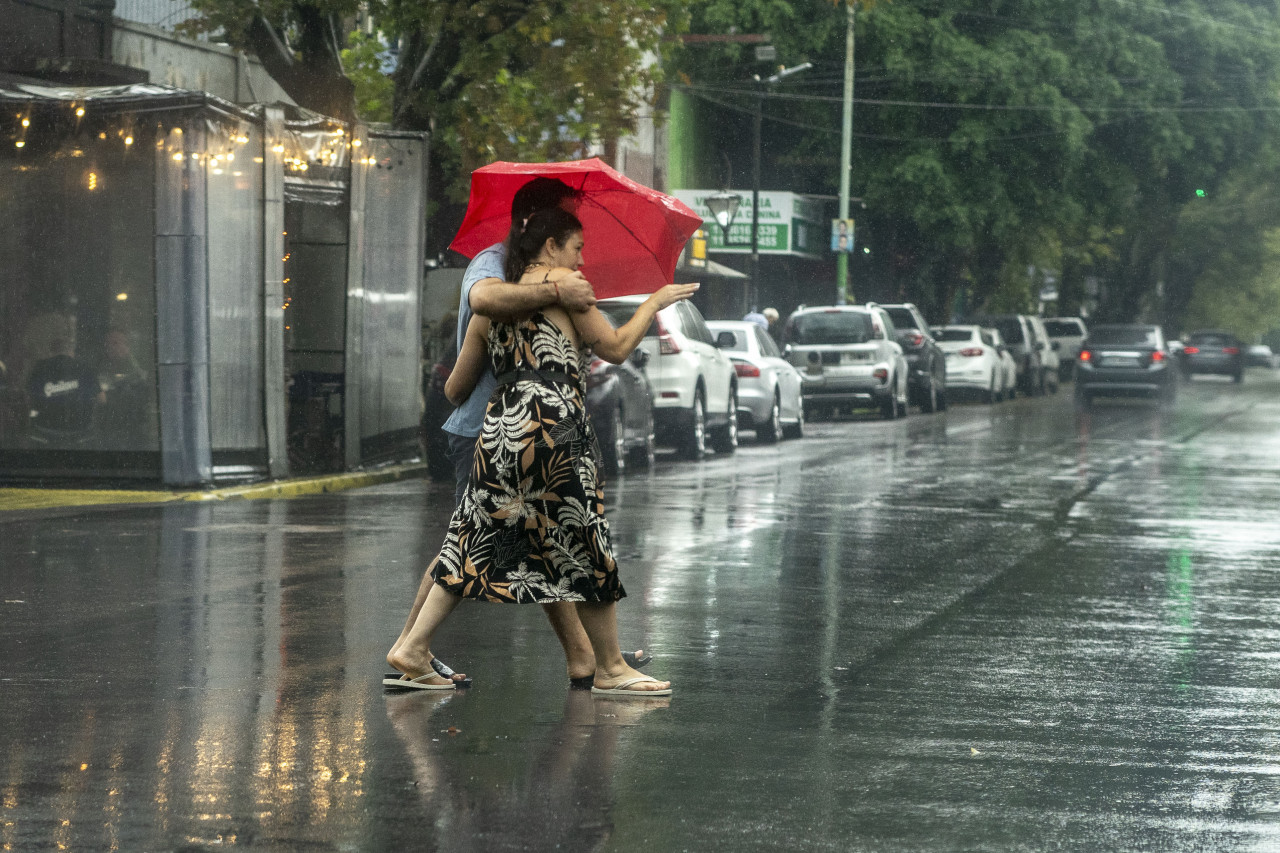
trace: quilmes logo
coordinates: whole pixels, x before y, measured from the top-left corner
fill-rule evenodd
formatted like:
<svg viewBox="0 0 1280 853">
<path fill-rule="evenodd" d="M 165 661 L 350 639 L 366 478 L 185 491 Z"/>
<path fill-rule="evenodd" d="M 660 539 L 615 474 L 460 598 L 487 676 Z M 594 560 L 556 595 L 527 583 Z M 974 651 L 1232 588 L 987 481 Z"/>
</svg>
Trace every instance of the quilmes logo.
<svg viewBox="0 0 1280 853">
<path fill-rule="evenodd" d="M 79 380 L 66 380 L 59 382 L 49 382 L 44 385 L 43 390 L 45 398 L 51 398 L 55 396 L 78 391 L 80 387 Z"/>
</svg>

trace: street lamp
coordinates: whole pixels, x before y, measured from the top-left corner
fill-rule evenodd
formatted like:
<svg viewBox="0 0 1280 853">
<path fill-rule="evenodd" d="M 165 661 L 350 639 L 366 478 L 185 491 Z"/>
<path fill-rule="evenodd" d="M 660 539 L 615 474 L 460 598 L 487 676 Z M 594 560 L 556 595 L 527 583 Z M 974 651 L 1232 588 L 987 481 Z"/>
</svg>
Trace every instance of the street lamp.
<svg viewBox="0 0 1280 853">
<path fill-rule="evenodd" d="M 722 231 L 724 245 L 729 245 L 728 230 L 734 219 L 740 203 L 740 197 L 735 193 L 725 191 L 707 198 L 706 203 L 712 214 Z"/>
</svg>

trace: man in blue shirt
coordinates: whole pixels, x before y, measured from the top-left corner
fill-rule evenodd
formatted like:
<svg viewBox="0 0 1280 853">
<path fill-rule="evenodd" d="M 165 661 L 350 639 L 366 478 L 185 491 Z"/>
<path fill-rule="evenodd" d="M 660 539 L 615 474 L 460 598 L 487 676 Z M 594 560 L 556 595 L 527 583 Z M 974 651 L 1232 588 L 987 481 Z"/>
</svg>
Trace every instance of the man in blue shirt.
<svg viewBox="0 0 1280 853">
<path fill-rule="evenodd" d="M 570 311 L 583 311 L 597 302 L 591 285 L 577 270 L 553 283 L 524 285 L 506 282 L 503 269 L 506 258 L 505 244 L 497 243 L 476 254 L 464 273 L 458 311 L 457 348 L 460 352 L 473 313 L 499 320 L 522 315 L 557 303 Z M 487 406 L 496 384 L 496 379 L 488 365 L 469 396 L 442 426 L 448 436 L 450 458 L 455 470 L 455 503 L 460 502 L 468 483 L 477 438 L 481 431 Z M 565 651 L 571 686 L 590 688 L 595 668 L 594 654 L 573 602 L 560 602 L 541 605 Z M 576 207 L 576 191 L 557 179 L 534 178 L 515 194 L 512 204 L 512 224 L 523 224 L 535 211 L 560 206 L 573 213 Z M 404 643 L 433 584 L 434 560 L 426 571 L 404 629 L 388 655 L 388 663 Z M 430 663 L 442 679 L 460 681 L 465 679 L 435 658 Z M 630 666 L 641 666 L 650 659 L 641 651 L 623 653 Z"/>
</svg>

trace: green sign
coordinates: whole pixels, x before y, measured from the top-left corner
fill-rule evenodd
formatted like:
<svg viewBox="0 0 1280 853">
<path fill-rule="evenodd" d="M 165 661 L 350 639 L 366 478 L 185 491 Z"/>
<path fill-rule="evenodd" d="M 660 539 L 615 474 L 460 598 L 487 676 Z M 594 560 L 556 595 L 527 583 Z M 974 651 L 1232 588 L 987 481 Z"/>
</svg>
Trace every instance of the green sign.
<svg viewBox="0 0 1280 853">
<path fill-rule="evenodd" d="M 787 252 L 789 248 L 789 225 L 760 222 L 757 230 L 758 248 L 760 252 Z M 750 221 L 741 223 L 735 222 L 729 227 L 729 243 L 733 244 L 729 251 L 750 251 Z M 707 251 L 726 250 L 724 231 L 717 225 L 712 223 L 705 226 L 707 237 Z"/>
</svg>

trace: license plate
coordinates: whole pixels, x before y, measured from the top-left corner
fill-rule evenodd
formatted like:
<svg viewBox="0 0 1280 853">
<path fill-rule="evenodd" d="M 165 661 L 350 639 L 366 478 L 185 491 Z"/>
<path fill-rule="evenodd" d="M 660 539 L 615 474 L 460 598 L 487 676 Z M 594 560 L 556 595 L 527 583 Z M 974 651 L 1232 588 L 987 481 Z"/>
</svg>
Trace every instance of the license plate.
<svg viewBox="0 0 1280 853">
<path fill-rule="evenodd" d="M 1101 360 L 1104 367 L 1136 367 L 1140 366 L 1139 360 L 1135 358 L 1125 357 L 1108 357 Z"/>
<path fill-rule="evenodd" d="M 870 357 L 870 355 L 866 353 L 842 353 L 841 364 L 852 364 L 867 361 Z"/>
</svg>

